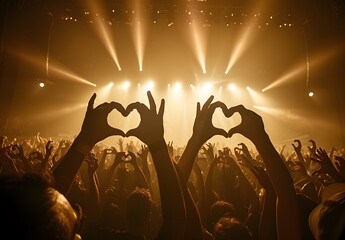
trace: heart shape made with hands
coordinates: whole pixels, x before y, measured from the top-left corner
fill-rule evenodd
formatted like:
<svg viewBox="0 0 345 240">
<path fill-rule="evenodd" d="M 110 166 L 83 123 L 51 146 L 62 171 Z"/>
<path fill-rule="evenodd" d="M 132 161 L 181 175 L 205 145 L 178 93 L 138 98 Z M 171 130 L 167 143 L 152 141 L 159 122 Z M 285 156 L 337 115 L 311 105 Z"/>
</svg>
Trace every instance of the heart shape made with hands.
<svg viewBox="0 0 345 240">
<path fill-rule="evenodd" d="M 139 126 L 141 120 L 140 115 L 137 111 L 130 111 L 127 106 L 123 112 L 117 109 L 113 109 L 108 115 L 107 120 L 109 125 L 114 128 L 121 129 L 126 135 L 128 131 L 135 129 Z M 216 108 L 213 114 L 212 119 L 212 123 L 214 127 L 218 128 L 223 129 L 227 132 L 234 127 L 239 125 L 241 122 L 241 117 L 237 112 L 231 116 L 225 116 L 228 114 L 223 112 L 221 108 Z"/>
<path fill-rule="evenodd" d="M 241 122 L 241 116 L 237 113 L 233 114 L 231 117 L 227 117 L 220 108 L 217 108 L 214 112 L 212 119 L 212 123 L 214 127 L 218 128 L 223 129 L 227 132 L 234 127 L 239 125 Z"/>
<path fill-rule="evenodd" d="M 117 109 L 113 109 L 108 115 L 107 120 L 109 125 L 114 128 L 120 129 L 126 134 L 129 130 L 134 129 L 138 127 L 140 122 L 140 116 L 138 112 L 134 111 L 130 111 L 126 109 L 125 112 L 120 111 Z"/>
<path fill-rule="evenodd" d="M 131 162 L 135 159 L 133 159 L 131 154 L 124 154 L 126 155 L 122 156 L 121 160 L 123 161 L 121 162 L 127 163 Z"/>
</svg>

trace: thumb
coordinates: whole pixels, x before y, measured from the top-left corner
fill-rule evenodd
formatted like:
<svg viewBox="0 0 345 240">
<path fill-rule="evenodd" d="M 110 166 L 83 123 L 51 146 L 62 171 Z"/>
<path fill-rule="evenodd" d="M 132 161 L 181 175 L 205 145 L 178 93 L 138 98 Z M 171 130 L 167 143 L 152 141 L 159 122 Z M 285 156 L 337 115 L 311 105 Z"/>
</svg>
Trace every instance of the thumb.
<svg viewBox="0 0 345 240">
<path fill-rule="evenodd" d="M 110 127 L 110 133 L 109 131 L 110 135 L 111 136 L 118 135 L 124 137 L 125 137 L 125 133 L 121 130 L 116 128 Z"/>
<path fill-rule="evenodd" d="M 229 135 L 226 137 L 230 138 L 234 135 L 233 134 L 237 133 L 241 133 L 242 129 L 243 128 L 239 125 L 230 129 L 227 135 Z"/>
</svg>

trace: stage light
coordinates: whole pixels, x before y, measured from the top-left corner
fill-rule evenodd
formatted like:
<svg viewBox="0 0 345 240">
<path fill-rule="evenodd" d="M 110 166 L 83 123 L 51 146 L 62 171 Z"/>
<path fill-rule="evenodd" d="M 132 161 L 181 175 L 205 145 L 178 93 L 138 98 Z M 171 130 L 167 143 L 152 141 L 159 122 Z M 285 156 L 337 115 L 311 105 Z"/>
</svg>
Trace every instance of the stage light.
<svg viewBox="0 0 345 240">
<path fill-rule="evenodd" d="M 178 83 L 175 83 L 174 88 L 175 91 L 180 91 L 182 87 L 182 84 L 180 82 L 176 82 Z"/>
<path fill-rule="evenodd" d="M 40 82 L 39 85 L 39 87 L 43 88 L 44 86 L 45 88 L 45 84 L 42 82 Z"/>
<path fill-rule="evenodd" d="M 232 91 L 236 91 L 237 90 L 237 86 L 233 83 L 232 83 L 228 85 L 228 89 Z"/>
<path fill-rule="evenodd" d="M 130 86 L 131 85 L 129 81 L 125 81 L 122 86 L 123 89 L 127 90 Z"/>
<path fill-rule="evenodd" d="M 112 82 L 110 83 L 109 84 L 109 88 L 113 87 L 114 83 Z"/>
<path fill-rule="evenodd" d="M 206 93 L 207 93 L 212 90 L 212 83 L 208 82 L 206 83 L 204 83 L 202 89 L 203 92 Z"/>
<path fill-rule="evenodd" d="M 314 96 L 314 92 L 310 91 L 308 95 L 310 96 L 308 97 L 313 97 Z"/>
<path fill-rule="evenodd" d="M 154 82 L 152 81 L 148 81 L 145 87 L 146 90 L 149 91 L 147 90 L 152 90 L 154 87 Z"/>
<path fill-rule="evenodd" d="M 190 44 L 192 48 L 194 54 L 204 74 L 206 74 L 206 62 L 207 42 L 207 33 L 208 32 L 203 29 L 202 24 L 195 22 L 196 23 L 191 26 L 191 40 Z M 191 24 L 191 22 L 188 23 Z"/>
</svg>

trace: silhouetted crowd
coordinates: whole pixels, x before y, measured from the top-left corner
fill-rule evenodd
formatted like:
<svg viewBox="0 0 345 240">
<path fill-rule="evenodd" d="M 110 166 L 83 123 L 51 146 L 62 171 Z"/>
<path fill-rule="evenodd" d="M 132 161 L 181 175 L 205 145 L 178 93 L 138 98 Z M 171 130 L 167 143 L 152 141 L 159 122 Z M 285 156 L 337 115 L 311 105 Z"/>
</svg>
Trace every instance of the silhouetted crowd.
<svg viewBox="0 0 345 240">
<path fill-rule="evenodd" d="M 214 102 L 213 95 L 203 104 L 198 103 L 191 137 L 182 149 L 178 149 L 164 139 L 164 99 L 157 104 L 151 93 L 147 92 L 149 105 L 137 102 L 124 106 L 116 102 L 106 102 L 94 107 L 95 93 L 90 99 L 80 131 L 75 139 L 47 139 L 38 134 L 28 139 L 0 137 L 0 212 L 1 216 L 0 239 L 56 240 L 91 239 L 149 239 L 180 240 L 213 239 L 217 240 L 282 239 L 313 239 L 332 240 L 345 239 L 345 150 L 333 148 L 327 150 L 317 145 L 311 138 L 308 145 L 302 146 L 302 142 L 298 139 L 291 143 L 293 151 L 288 152 L 286 146 L 278 147 L 273 145 L 259 115 L 241 105 L 229 107 L 223 102 Z M 108 114 L 115 109 L 125 117 L 135 110 L 140 114 L 140 122 L 138 127 L 127 132 L 111 127 L 107 121 Z M 241 123 L 228 131 L 213 126 L 212 119 L 215 109 L 221 109 L 226 119 L 237 113 L 241 116 Z M 252 142 L 256 149 L 249 149 L 243 142 L 235 146 L 220 147 L 209 140 L 216 134 L 230 139 L 235 134 L 241 134 Z M 101 141 L 110 136 L 118 136 L 113 146 L 106 146 Z M 124 144 L 124 138 L 136 137 L 139 141 Z"/>
</svg>

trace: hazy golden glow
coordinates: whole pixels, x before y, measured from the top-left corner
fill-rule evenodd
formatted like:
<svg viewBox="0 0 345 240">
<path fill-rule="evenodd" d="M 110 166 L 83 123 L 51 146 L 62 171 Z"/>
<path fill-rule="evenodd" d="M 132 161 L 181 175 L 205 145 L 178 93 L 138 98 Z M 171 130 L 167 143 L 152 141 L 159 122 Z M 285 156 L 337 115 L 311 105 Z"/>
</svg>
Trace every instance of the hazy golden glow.
<svg viewBox="0 0 345 240">
<path fill-rule="evenodd" d="M 83 109 L 86 109 L 87 105 L 87 103 L 81 103 L 83 104 L 79 104 L 72 106 L 68 106 L 58 109 L 55 108 L 50 111 L 40 112 L 42 113 L 36 113 L 33 115 L 27 117 L 28 119 L 26 120 L 35 121 L 45 121 L 63 117 L 72 113 L 79 111 Z"/>
<path fill-rule="evenodd" d="M 297 80 L 297 76 L 304 73 L 309 74 L 309 73 L 306 68 L 310 68 L 312 69 L 318 67 L 322 64 L 339 54 L 343 51 L 342 47 L 340 46 L 335 46 L 334 48 L 330 49 L 327 50 L 318 54 L 314 57 L 311 59 L 310 63 L 305 64 L 307 63 L 304 62 L 299 64 L 292 69 L 285 73 L 280 77 L 264 88 L 263 87 L 262 92 L 264 92 L 271 89 L 294 81 Z M 310 81 L 309 80 L 308 75 L 307 77 L 307 81 Z M 309 84 L 308 82 L 306 83 Z"/>
<path fill-rule="evenodd" d="M 148 26 L 141 20 L 144 19 L 144 12 L 141 6 L 140 5 L 140 1 L 138 0 L 135 3 L 134 19 L 133 22 L 132 33 L 134 42 L 134 46 L 136 51 L 137 59 L 139 67 L 139 72 L 143 71 L 143 62 L 145 47 L 146 33 L 145 28 Z"/>
<path fill-rule="evenodd" d="M 89 0 L 87 4 L 88 4 L 91 10 L 91 12 L 97 16 L 95 27 L 95 30 L 98 36 L 102 42 L 107 51 L 110 55 L 113 61 L 116 65 L 119 71 L 121 71 L 121 69 L 117 55 L 116 51 L 115 44 L 111 36 L 112 36 L 110 32 L 110 26 L 108 26 L 105 22 L 103 18 L 105 15 L 103 9 L 98 5 L 97 1 Z"/>
<path fill-rule="evenodd" d="M 226 69 L 225 74 L 228 74 L 231 70 L 235 64 L 240 58 L 247 49 L 249 46 L 254 37 L 253 36 L 254 31 L 256 23 L 253 20 L 249 25 L 248 27 L 242 28 L 244 29 L 242 33 L 243 34 L 240 34 L 236 42 L 235 47 L 233 51 L 230 56 L 228 64 Z"/>
<path fill-rule="evenodd" d="M 264 112 L 267 114 L 268 114 L 281 120 L 284 120 L 288 121 L 293 120 L 298 121 L 302 121 L 307 120 L 302 117 L 294 113 L 287 109 L 277 108 L 261 106 L 259 106 L 253 105 L 254 108 Z"/>
<path fill-rule="evenodd" d="M 110 55 L 112 59 L 116 65 L 119 71 L 121 71 L 121 69 L 117 55 L 114 42 L 112 38 L 111 39 L 111 34 L 108 32 L 110 31 L 103 21 L 102 19 L 98 18 L 96 22 L 97 23 L 97 27 L 96 27 L 98 34 L 106 49 Z"/>
<path fill-rule="evenodd" d="M 192 42 L 190 42 L 191 47 L 198 62 L 201 68 L 203 73 L 206 74 L 206 61 L 207 41 L 207 28 L 203 27 L 203 25 L 196 20 L 194 20 L 192 24 L 188 25 L 191 30 L 191 38 Z"/>
<path fill-rule="evenodd" d="M 73 81 L 85 84 L 95 87 L 96 87 L 96 84 L 95 84 L 68 70 L 64 68 L 59 66 L 59 67 L 53 65 L 53 64 L 49 64 L 49 71 L 58 75 L 59 75 L 63 76 L 65 81 L 66 80 Z M 11 52 L 16 56 L 18 57 L 22 60 L 30 64 L 37 66 L 42 66 L 43 63 L 42 63 L 40 59 L 32 55 L 26 54 L 22 52 L 21 53 L 17 52 Z"/>
<path fill-rule="evenodd" d="M 82 83 L 95 87 L 96 87 L 96 84 L 93 83 L 75 74 L 63 69 L 54 66 L 53 67 L 51 63 L 49 67 L 52 72 L 59 74 L 66 78 L 66 80 L 71 80 Z"/>
</svg>

